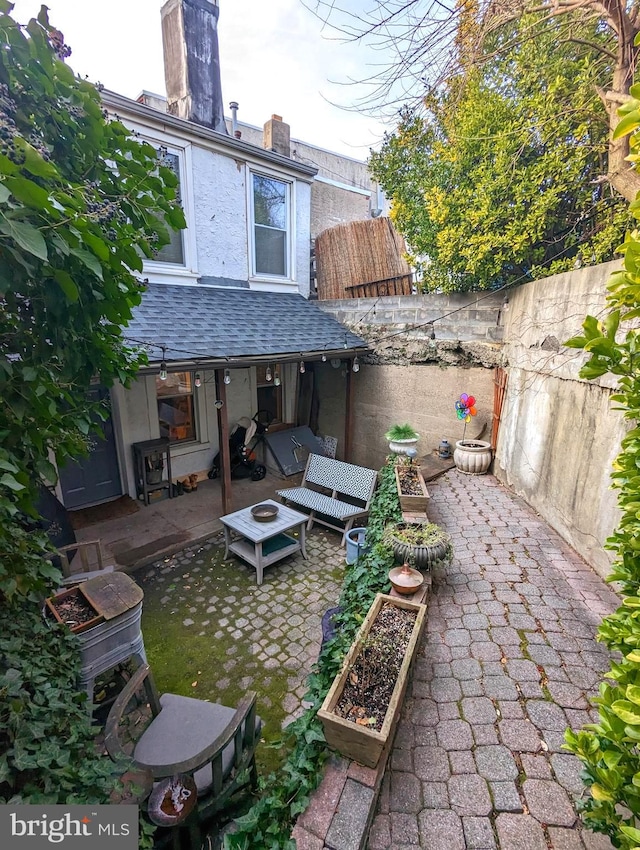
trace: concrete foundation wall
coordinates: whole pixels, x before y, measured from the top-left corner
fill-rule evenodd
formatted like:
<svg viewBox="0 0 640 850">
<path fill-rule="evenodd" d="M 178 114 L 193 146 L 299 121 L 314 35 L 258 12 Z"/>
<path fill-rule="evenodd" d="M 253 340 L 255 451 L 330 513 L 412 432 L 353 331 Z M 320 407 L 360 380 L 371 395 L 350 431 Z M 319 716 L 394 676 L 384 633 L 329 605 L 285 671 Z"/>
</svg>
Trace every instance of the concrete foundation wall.
<svg viewBox="0 0 640 850">
<path fill-rule="evenodd" d="M 577 375 L 586 356 L 579 350 L 563 348 L 562 343 L 579 332 L 586 314 L 601 316 L 605 311 L 606 284 L 612 271 L 621 265 L 616 262 L 559 275 L 530 283 L 510 293 L 510 310 L 506 316 L 504 353 L 508 366 L 508 384 L 501 420 L 494 470 L 496 475 L 524 498 L 603 576 L 608 572 L 611 558 L 602 546 L 617 524 L 616 493 L 610 489 L 611 464 L 618 453 L 625 428 L 621 415 L 610 409 L 609 398 L 616 381 L 609 375 L 596 382 L 584 382 Z"/>
<path fill-rule="evenodd" d="M 469 368 L 453 366 L 444 367 L 428 364 L 406 366 L 386 365 L 363 365 L 355 377 L 354 431 L 352 462 L 374 468 L 381 468 L 389 451 L 384 434 L 392 425 L 409 422 L 421 436 L 417 449 L 420 457 L 430 454 L 445 436 L 454 447 L 455 441 L 462 438 L 463 424 L 457 420 L 454 406 L 461 393 L 473 394 L 477 400 L 478 414 L 467 427 L 467 437 L 483 435 L 483 439 L 490 439 L 493 397 L 493 371 L 482 367 Z"/>
</svg>

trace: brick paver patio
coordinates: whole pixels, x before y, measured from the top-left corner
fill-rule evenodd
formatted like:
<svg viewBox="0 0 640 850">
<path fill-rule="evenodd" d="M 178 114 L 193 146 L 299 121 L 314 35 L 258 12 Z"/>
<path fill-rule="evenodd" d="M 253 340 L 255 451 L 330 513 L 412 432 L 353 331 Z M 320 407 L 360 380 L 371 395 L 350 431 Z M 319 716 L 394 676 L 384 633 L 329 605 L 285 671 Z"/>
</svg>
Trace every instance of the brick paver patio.
<svg viewBox="0 0 640 850">
<path fill-rule="evenodd" d="M 419 656 L 369 838 L 369 850 L 424 848 L 435 850 L 600 850 L 612 847 L 606 838 L 583 830 L 572 801 L 583 792 L 579 761 L 561 749 L 566 726 L 577 728 L 597 715 L 588 702 L 608 664 L 608 653 L 593 637 L 601 618 L 618 607 L 616 594 L 533 511 L 490 476 L 470 477 L 453 471 L 431 486 L 430 519 L 444 526 L 453 537 L 455 556 L 451 566 L 435 575 L 424 644 Z"/>
</svg>

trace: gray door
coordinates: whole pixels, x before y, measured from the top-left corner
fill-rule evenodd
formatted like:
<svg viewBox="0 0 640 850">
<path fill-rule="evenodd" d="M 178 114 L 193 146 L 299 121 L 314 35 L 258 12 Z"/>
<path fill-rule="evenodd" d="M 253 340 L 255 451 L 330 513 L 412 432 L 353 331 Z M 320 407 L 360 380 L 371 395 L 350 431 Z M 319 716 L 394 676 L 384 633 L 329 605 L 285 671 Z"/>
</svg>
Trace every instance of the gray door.
<svg viewBox="0 0 640 850">
<path fill-rule="evenodd" d="M 67 463 L 60 471 L 60 480 L 64 504 L 67 509 L 80 508 L 106 501 L 122 495 L 121 482 L 112 419 L 110 415 L 106 421 L 100 423 L 104 436 L 98 432 L 91 433 L 91 449 L 89 455 L 76 461 Z M 109 393 L 105 387 L 98 386 L 90 390 L 88 398 L 92 401 L 108 399 Z"/>
</svg>

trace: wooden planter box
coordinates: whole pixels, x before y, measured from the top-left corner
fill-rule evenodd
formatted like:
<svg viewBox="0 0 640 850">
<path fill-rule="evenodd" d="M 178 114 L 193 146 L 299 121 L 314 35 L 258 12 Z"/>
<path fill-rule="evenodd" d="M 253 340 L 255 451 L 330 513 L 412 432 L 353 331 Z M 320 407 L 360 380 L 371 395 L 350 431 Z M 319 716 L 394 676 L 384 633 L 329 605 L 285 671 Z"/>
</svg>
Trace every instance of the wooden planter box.
<svg viewBox="0 0 640 850">
<path fill-rule="evenodd" d="M 70 630 L 75 633 L 83 632 L 104 621 L 103 615 L 97 611 L 96 607 L 83 591 L 83 585 L 79 585 L 63 591 L 45 600 L 46 607 L 52 614 L 58 623 L 66 624 Z M 72 597 L 81 597 L 82 601 L 93 609 L 95 616 L 85 622 L 70 627 L 60 615 L 57 609 L 57 603 Z"/>
<path fill-rule="evenodd" d="M 427 504 L 430 497 L 422 474 L 418 466 L 414 467 L 417 474 L 419 486 L 422 491 L 420 495 L 407 495 L 402 493 L 399 474 L 399 467 L 395 465 L 394 469 L 398 494 L 401 508 L 404 511 L 422 512 L 426 511 Z"/>
<path fill-rule="evenodd" d="M 337 675 L 318 713 L 323 726 L 327 743 L 346 757 L 372 768 L 376 766 L 388 741 L 393 738 L 399 717 L 410 671 L 425 624 L 426 612 L 425 606 L 379 593 L 376 597 L 344 661 L 341 672 Z M 345 682 L 378 613 L 387 601 L 398 607 L 416 612 L 416 618 L 408 647 L 390 700 L 381 731 L 376 731 L 349 721 L 337 715 L 333 711 L 340 698 Z"/>
</svg>

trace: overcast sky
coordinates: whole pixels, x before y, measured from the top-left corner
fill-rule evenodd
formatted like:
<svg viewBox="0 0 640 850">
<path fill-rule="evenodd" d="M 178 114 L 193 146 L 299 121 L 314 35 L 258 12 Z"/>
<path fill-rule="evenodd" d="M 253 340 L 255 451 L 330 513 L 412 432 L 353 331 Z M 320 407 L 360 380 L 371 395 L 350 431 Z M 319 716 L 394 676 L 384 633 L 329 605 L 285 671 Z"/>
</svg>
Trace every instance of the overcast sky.
<svg viewBox="0 0 640 850">
<path fill-rule="evenodd" d="M 362 79 L 367 76 L 367 66 L 372 57 L 363 46 L 342 44 L 323 35 L 321 23 L 296 0 L 220 0 L 219 33 L 223 97 L 226 105 L 234 99 L 239 103 L 239 120 L 260 126 L 275 112 L 290 124 L 292 136 L 307 142 L 365 160 L 370 147 L 376 147 L 381 140 L 383 127 L 372 119 L 342 110 L 326 101 L 353 103 L 357 92 L 351 87 L 333 85 L 330 80 Z M 73 52 L 69 62 L 74 71 L 134 99 L 143 89 L 165 94 L 160 15 L 163 0 L 48 0 L 50 22 L 62 31 Z M 15 0 L 13 17 L 22 23 L 38 13 L 41 3 L 37 0 Z M 354 9 L 364 0 L 354 0 Z"/>
</svg>

